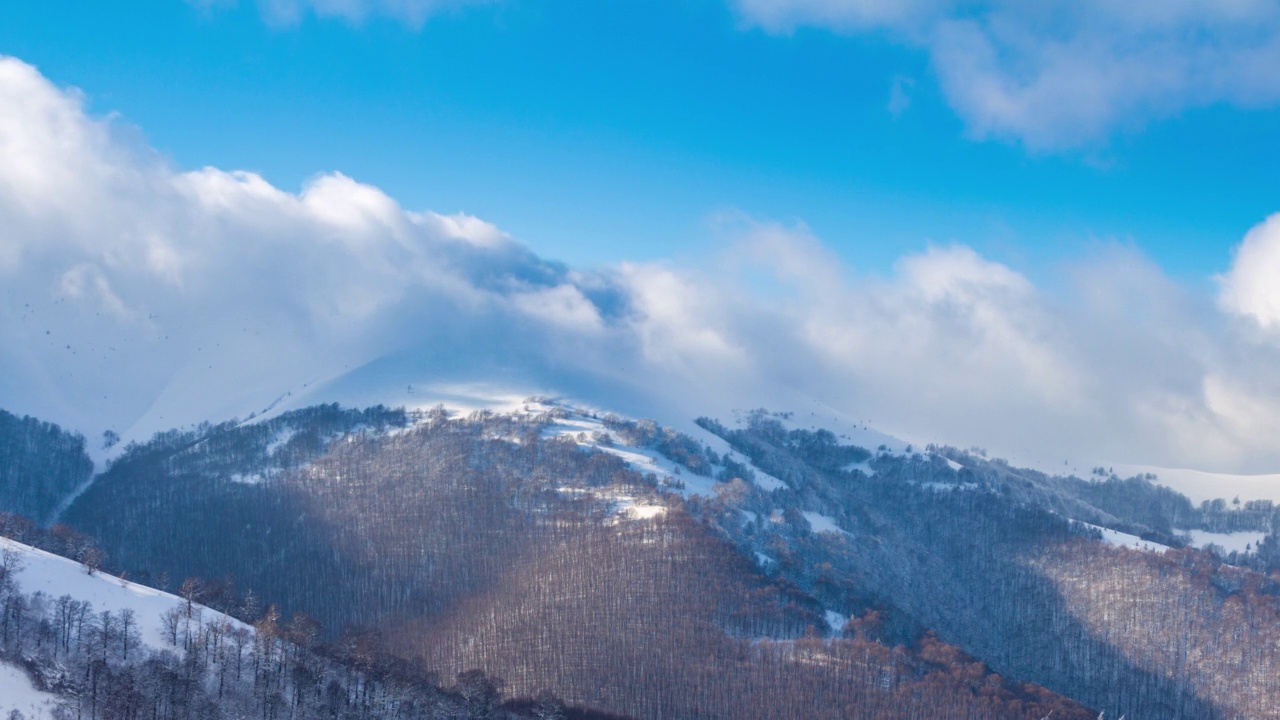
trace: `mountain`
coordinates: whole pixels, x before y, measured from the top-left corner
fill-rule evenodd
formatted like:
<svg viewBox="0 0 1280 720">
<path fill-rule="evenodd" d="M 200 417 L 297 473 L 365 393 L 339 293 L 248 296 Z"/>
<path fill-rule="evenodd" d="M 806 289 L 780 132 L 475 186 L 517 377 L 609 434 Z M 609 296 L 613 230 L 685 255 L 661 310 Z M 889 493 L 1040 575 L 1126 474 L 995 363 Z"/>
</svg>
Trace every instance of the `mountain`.
<svg viewBox="0 0 1280 720">
<path fill-rule="evenodd" d="M 1267 501 L 1194 503 L 1143 474 L 1123 479 L 1099 467 L 1085 479 L 1021 469 L 971 450 L 905 444 L 815 407 L 807 413 L 754 411 L 671 427 L 544 398 L 530 398 L 491 410 L 348 408 L 329 404 L 168 431 L 116 446 L 105 470 L 66 491 L 60 522 L 47 531 L 13 516 L 0 526 L 6 534 L 51 533 L 64 554 L 106 563 L 149 586 L 199 588 L 192 598 L 233 613 L 268 600 L 283 616 L 313 617 L 319 643 L 348 648 L 356 637 L 372 655 L 416 664 L 423 678 L 454 678 L 475 670 L 502 681 L 512 697 L 550 692 L 582 707 L 639 718 L 720 717 L 1095 717 L 1099 711 L 1131 717 L 1266 718 L 1278 700 L 1251 679 L 1280 662 L 1279 589 L 1270 578 L 1280 564 L 1275 508 Z M 66 432 L 59 447 L 66 467 L 85 465 L 84 443 Z"/>
</svg>

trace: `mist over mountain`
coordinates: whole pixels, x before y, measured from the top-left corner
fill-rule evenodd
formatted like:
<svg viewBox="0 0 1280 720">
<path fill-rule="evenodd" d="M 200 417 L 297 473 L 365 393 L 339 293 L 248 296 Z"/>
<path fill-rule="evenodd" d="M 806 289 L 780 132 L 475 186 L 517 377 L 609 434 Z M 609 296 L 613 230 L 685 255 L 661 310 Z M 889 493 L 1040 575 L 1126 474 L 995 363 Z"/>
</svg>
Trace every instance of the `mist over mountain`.
<svg viewBox="0 0 1280 720">
<path fill-rule="evenodd" d="M 1273 470 L 1279 458 L 1266 430 L 1278 416 L 1270 275 L 1280 242 L 1275 219 L 1255 227 L 1240 246 L 1236 265 L 1219 277 L 1216 299 L 1173 282 L 1134 248 L 1114 244 L 1063 268 L 1061 278 L 1047 286 L 961 245 L 935 245 L 901 258 L 887 278 L 847 267 L 802 226 L 726 216 L 721 250 L 697 261 L 629 263 L 583 271 L 543 258 L 479 217 L 405 210 L 384 192 L 338 173 L 320 174 L 292 193 L 251 172 L 175 168 L 122 119 L 87 113 L 81 92 L 61 87 L 16 57 L 0 60 L 0 143 L 8 160 L 0 170 L 4 310 L 0 323 L 0 399 L 5 407 L 97 435 L 106 429 L 140 441 L 159 429 L 258 412 L 281 399 L 290 408 L 324 401 L 414 403 L 411 387 L 433 399 L 465 385 L 515 397 L 543 391 L 670 422 L 758 406 L 802 408 L 818 402 L 902 438 L 987 447 L 1023 461 L 1118 462 L 1252 472 Z"/>
</svg>

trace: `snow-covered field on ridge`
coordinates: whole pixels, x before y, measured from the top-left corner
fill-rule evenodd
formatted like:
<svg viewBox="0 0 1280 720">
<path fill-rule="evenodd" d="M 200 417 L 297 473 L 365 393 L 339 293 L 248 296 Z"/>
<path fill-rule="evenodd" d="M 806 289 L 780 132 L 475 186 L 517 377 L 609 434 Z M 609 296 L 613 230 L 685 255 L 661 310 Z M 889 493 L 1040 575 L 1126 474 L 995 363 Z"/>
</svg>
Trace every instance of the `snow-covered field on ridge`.
<svg viewBox="0 0 1280 720">
<path fill-rule="evenodd" d="M 1174 469 L 1135 465 L 1117 465 L 1112 468 L 1119 477 L 1128 477 L 1149 473 L 1156 476 L 1156 482 L 1187 496 L 1195 505 L 1207 500 L 1221 499 L 1232 500 L 1237 497 L 1243 502 L 1255 500 L 1269 500 L 1280 503 L 1280 473 L 1270 474 L 1246 475 L 1208 472 L 1188 469 Z"/>
<path fill-rule="evenodd" d="M 1190 536 L 1192 545 L 1197 548 L 1204 548 L 1211 544 L 1217 546 L 1227 552 L 1238 552 L 1242 553 L 1255 551 L 1259 543 L 1266 537 L 1267 533 L 1259 531 L 1242 531 L 1230 533 L 1216 533 L 1198 530 L 1177 531 Z"/>
<path fill-rule="evenodd" d="M 185 605 L 185 601 L 174 595 L 99 572 L 92 575 L 79 563 L 6 538 L 0 538 L 0 549 L 17 551 L 23 567 L 14 575 L 20 588 L 25 593 L 43 592 L 52 599 L 67 594 L 77 600 L 91 602 L 94 613 L 109 609 L 114 615 L 125 609 L 131 609 L 135 614 L 141 641 L 149 647 L 161 649 L 167 646 L 162 629 L 162 616 L 168 610 Z M 204 622 L 215 621 L 221 614 L 207 608 L 201 608 Z M 238 621 L 228 618 L 235 625 L 244 625 Z"/>
<path fill-rule="evenodd" d="M 840 411 L 821 401 L 813 400 L 808 402 L 780 409 L 779 419 L 787 429 L 827 430 L 835 434 L 842 444 L 850 444 L 865 448 L 874 454 L 882 445 L 890 454 L 905 454 L 908 447 L 923 453 L 923 446 L 914 446 L 909 442 L 880 431 L 871 426 L 868 421 L 855 419 L 848 414 Z M 735 413 L 738 421 L 745 420 L 743 413 Z"/>
</svg>

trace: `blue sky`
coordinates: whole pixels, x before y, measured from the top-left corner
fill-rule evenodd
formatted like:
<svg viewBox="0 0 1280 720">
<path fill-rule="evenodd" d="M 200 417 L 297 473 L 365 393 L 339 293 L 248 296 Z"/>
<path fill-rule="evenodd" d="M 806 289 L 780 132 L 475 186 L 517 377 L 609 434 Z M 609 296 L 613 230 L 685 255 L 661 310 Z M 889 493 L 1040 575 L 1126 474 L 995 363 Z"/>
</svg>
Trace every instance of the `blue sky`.
<svg viewBox="0 0 1280 720">
<path fill-rule="evenodd" d="M 1039 278 L 1111 241 L 1135 245 L 1175 277 L 1210 287 L 1209 275 L 1226 270 L 1243 233 L 1276 209 L 1274 168 L 1280 167 L 1280 111 L 1225 102 L 1178 109 L 1067 148 L 1030 148 L 1016 137 L 975 138 L 942 92 L 929 53 L 886 32 L 803 25 L 770 33 L 721 0 L 566 2 L 519 0 L 446 9 L 417 26 L 375 13 L 359 22 L 307 13 L 284 23 L 251 2 L 198 7 L 176 0 L 126 2 L 6 3 L 0 6 L 0 52 L 22 58 L 59 84 L 82 88 L 96 113 L 116 112 L 179 167 L 251 168 L 285 189 L 296 189 L 314 174 L 335 170 L 382 188 L 408 208 L 463 211 L 488 219 L 545 256 L 584 266 L 712 253 L 721 244 L 712 219 L 728 211 L 785 223 L 802 221 L 858 271 L 885 272 L 902 253 L 957 241 Z M 906 89 L 907 107 L 889 111 L 894 83 Z"/>
</svg>

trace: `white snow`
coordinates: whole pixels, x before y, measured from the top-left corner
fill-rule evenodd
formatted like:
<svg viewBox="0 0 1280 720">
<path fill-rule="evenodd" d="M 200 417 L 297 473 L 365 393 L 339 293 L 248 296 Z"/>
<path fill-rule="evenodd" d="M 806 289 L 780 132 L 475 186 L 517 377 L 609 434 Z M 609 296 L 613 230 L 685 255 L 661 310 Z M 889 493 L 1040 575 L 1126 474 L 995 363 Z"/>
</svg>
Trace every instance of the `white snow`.
<svg viewBox="0 0 1280 720">
<path fill-rule="evenodd" d="M 838 633 L 842 631 L 849 618 L 839 613 L 829 610 L 825 610 L 825 620 L 833 633 Z"/>
<path fill-rule="evenodd" d="M 1186 469 L 1175 469 L 1136 465 L 1115 465 L 1112 469 L 1120 478 L 1149 473 L 1157 477 L 1157 482 L 1187 496 L 1195 504 L 1219 498 L 1230 500 L 1238 497 L 1244 502 L 1255 500 L 1271 500 L 1280 504 L 1280 473 L 1251 475 L 1209 472 Z"/>
<path fill-rule="evenodd" d="M 803 510 L 802 514 L 808 522 L 813 532 L 818 533 L 825 533 L 848 534 L 844 530 L 840 529 L 834 518 L 823 514 Z"/>
<path fill-rule="evenodd" d="M 736 450 L 725 440 L 695 423 L 690 423 L 686 426 L 672 428 L 691 437 L 719 455 L 751 468 L 756 484 L 766 491 L 772 491 L 788 487 L 782 480 L 760 469 L 748 458 Z M 715 469 L 719 471 L 724 465 L 720 465 Z"/>
<path fill-rule="evenodd" d="M 778 418 L 788 429 L 827 430 L 835 434 L 841 443 L 857 445 L 874 453 L 883 445 L 889 453 L 903 454 L 910 443 L 875 429 L 871 425 L 869 421 L 856 419 L 820 400 L 812 400 L 807 403 L 787 409 L 791 417 Z"/>
<path fill-rule="evenodd" d="M 58 698 L 54 695 L 37 690 L 32 684 L 30 679 L 20 667 L 0 661 L 0 718 L 6 718 L 14 710 L 20 711 L 27 720 L 50 720 L 53 710 L 58 703 Z"/>
<path fill-rule="evenodd" d="M 559 493 L 591 496 L 606 501 L 611 505 L 611 512 L 618 516 L 633 519 L 652 519 L 666 513 L 668 509 L 663 505 L 641 501 L 633 496 L 609 491 L 605 489 L 579 488 L 563 486 L 556 489 Z"/>
<path fill-rule="evenodd" d="M 294 437 L 295 431 L 291 428 L 282 428 L 271 441 L 266 448 L 266 453 L 268 457 L 273 456 Z"/>
<path fill-rule="evenodd" d="M 19 553 L 23 567 L 14 577 L 24 593 L 42 592 L 53 599 L 67 594 L 78 600 L 91 602 L 94 612 L 110 610 L 114 615 L 127 608 L 135 613 L 142 642 L 151 647 L 159 649 L 167 647 L 161 624 L 161 617 L 166 611 L 186 604 L 181 598 L 158 590 L 100 573 L 89 575 L 81 564 L 6 538 L 0 538 L 0 549 L 12 549 Z M 204 622 L 210 622 L 221 614 L 202 607 Z M 244 625 L 238 621 L 228 618 L 235 625 Z"/>
<path fill-rule="evenodd" d="M 579 445 L 615 455 L 623 460 L 634 470 L 643 474 L 653 474 L 667 485 L 675 485 L 683 496 L 701 495 L 708 496 L 713 494 L 716 483 L 713 478 L 697 475 L 667 458 L 657 451 L 622 444 L 615 434 L 611 433 L 600 419 L 587 414 L 589 411 L 558 402 L 530 404 L 525 406 L 529 412 L 542 412 L 555 409 L 569 412 L 566 417 L 559 418 L 542 432 L 545 438 L 568 437 Z"/>
<path fill-rule="evenodd" d="M 949 492 L 957 490 L 965 491 L 977 488 L 976 483 L 953 483 L 931 482 L 921 483 L 921 487 L 937 492 Z"/>
<path fill-rule="evenodd" d="M 638 503 L 633 501 L 620 508 L 621 512 L 627 516 L 634 519 L 652 519 L 666 513 L 667 509 L 664 505 Z"/>
<path fill-rule="evenodd" d="M 775 563 L 776 561 L 766 554 L 756 551 L 754 554 L 759 566 L 766 567 Z"/>
<path fill-rule="evenodd" d="M 1266 536 L 1266 532 L 1252 531 L 1242 531 L 1230 533 L 1216 533 L 1199 530 L 1189 530 L 1185 533 L 1190 536 L 1192 545 L 1197 548 L 1203 548 L 1211 544 L 1218 546 L 1227 552 L 1238 552 L 1243 553 L 1256 550 L 1257 546 Z"/>
<path fill-rule="evenodd" d="M 1134 535 L 1080 521 L 1074 521 L 1080 524 L 1101 531 L 1104 542 L 1113 546 L 1133 548 L 1150 551 L 1161 552 L 1170 549 L 1168 546 L 1143 539 Z"/>
<path fill-rule="evenodd" d="M 954 471 L 959 471 L 965 468 L 963 465 L 948 458 L 943 457 L 948 466 Z"/>
<path fill-rule="evenodd" d="M 870 466 L 869 461 L 859 461 L 861 462 L 850 463 L 844 466 L 842 469 L 847 472 L 858 471 L 869 477 L 875 475 L 876 471 Z"/>
</svg>

